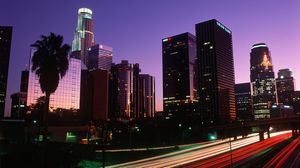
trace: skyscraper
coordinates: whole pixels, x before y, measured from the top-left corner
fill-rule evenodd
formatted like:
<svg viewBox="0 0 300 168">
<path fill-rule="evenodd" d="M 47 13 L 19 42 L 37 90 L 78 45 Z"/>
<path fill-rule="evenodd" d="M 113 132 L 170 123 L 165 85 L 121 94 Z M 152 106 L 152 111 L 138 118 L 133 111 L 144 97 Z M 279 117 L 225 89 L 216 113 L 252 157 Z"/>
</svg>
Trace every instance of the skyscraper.
<svg viewBox="0 0 300 168">
<path fill-rule="evenodd" d="M 294 111 L 297 116 L 300 116 L 300 91 L 296 91 L 294 92 L 293 103 Z"/>
<path fill-rule="evenodd" d="M 274 75 L 273 67 L 271 58 L 271 54 L 269 50 L 269 49 L 265 43 L 257 43 L 259 44 L 254 44 L 251 49 L 250 58 L 250 75 L 251 81 L 253 88 L 253 101 L 254 115 L 254 119 L 261 119 L 270 118 L 270 111 L 272 104 L 277 103 L 276 98 L 275 80 Z"/>
<path fill-rule="evenodd" d="M 7 87 L 7 83 L 9 66 L 10 52 L 11 48 L 12 36 L 12 32 L 13 28 L 8 26 L 0 26 L 0 119 L 4 117 L 5 104 L 5 100 Z"/>
<path fill-rule="evenodd" d="M 93 25 L 92 14 L 92 10 L 91 10 L 87 8 L 80 8 L 78 11 L 78 17 L 76 30 L 74 34 L 74 38 L 72 44 L 72 51 L 71 56 L 76 58 L 80 58 L 85 64 L 86 65 L 88 65 L 88 49 L 92 46 L 94 45 L 94 40 Z"/>
<path fill-rule="evenodd" d="M 49 110 L 52 111 L 58 108 L 75 110 L 79 110 L 80 98 L 81 66 L 81 61 L 78 59 L 73 58 L 69 58 L 69 68 L 65 76 L 59 81 L 59 85 L 54 93 L 50 95 Z M 39 97 L 44 96 L 40 88 L 40 86 L 38 78 L 33 71 L 29 71 L 28 91 L 27 96 L 27 106 L 29 106 L 36 103 L 36 101 Z"/>
<path fill-rule="evenodd" d="M 251 120 L 253 119 L 252 104 L 252 93 L 251 84 L 249 83 L 242 83 L 238 84 L 235 84 L 235 94 L 236 102 L 237 116 L 237 120 L 243 121 L 247 120 Z"/>
<path fill-rule="evenodd" d="M 198 78 L 199 84 L 199 100 L 201 116 L 203 121 L 212 123 L 217 122 L 227 122 L 236 118 L 236 113 L 234 89 L 235 80 L 234 69 L 232 39 L 232 32 L 225 26 L 221 23 L 214 19 L 197 24 L 196 25 L 197 55 L 199 66 L 199 74 Z"/>
<path fill-rule="evenodd" d="M 148 74 L 140 74 L 139 77 L 139 94 L 138 92 L 140 103 L 140 108 L 139 113 L 140 111 L 139 117 L 154 117 L 155 111 L 155 81 L 154 77 Z"/>
<path fill-rule="evenodd" d="M 137 85 L 137 84 L 133 83 L 138 81 L 134 80 L 134 79 L 138 79 L 138 76 L 134 76 L 139 74 L 140 69 L 139 69 L 137 64 L 131 64 L 126 60 L 122 60 L 120 64 L 115 64 L 117 65 L 112 66 L 112 79 L 115 86 L 117 100 L 116 98 L 117 103 L 117 107 L 114 107 L 119 111 L 114 111 L 115 114 L 110 115 L 119 118 L 135 118 L 138 113 L 136 106 L 138 103 L 137 94 L 136 96 L 137 92 L 135 89 Z"/>
<path fill-rule="evenodd" d="M 293 104 L 294 90 L 295 92 L 294 84 L 294 80 L 292 76 L 292 72 L 288 69 L 280 69 L 278 73 L 278 77 L 276 80 L 277 93 L 278 99 L 278 103 L 281 103 L 285 105 L 291 105 Z"/>
<path fill-rule="evenodd" d="M 196 49 L 195 36 L 189 33 L 185 33 L 162 39 L 162 45 L 163 67 L 163 98 L 164 112 L 169 116 L 184 116 L 191 115 L 197 112 L 197 88 L 196 90 L 197 81 L 195 73 L 196 73 Z"/>
<path fill-rule="evenodd" d="M 112 62 L 113 50 L 111 47 L 104 45 L 99 44 L 92 46 L 90 49 L 88 57 L 88 68 L 91 69 L 100 69 L 105 70 L 109 72 L 110 72 Z"/>
</svg>

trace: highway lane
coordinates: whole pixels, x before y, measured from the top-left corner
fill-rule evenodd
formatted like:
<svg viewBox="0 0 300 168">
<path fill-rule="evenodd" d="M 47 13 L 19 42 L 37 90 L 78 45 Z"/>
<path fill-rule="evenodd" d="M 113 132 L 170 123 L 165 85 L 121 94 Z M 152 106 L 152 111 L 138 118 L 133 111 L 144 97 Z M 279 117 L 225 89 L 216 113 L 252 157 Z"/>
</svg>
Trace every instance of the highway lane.
<svg viewBox="0 0 300 168">
<path fill-rule="evenodd" d="M 171 153 L 159 156 L 153 157 L 148 158 L 135 161 L 110 166 L 108 166 L 112 168 L 115 167 L 142 167 L 146 168 L 161 167 L 174 167 L 184 165 L 200 160 L 204 159 L 224 153 L 228 152 L 230 150 L 228 141 L 230 140 L 228 139 L 224 140 L 220 140 L 214 141 L 210 143 L 202 145 L 192 148 L 189 149 Z M 240 148 L 259 141 L 259 139 L 258 135 L 254 135 L 246 138 L 237 140 L 232 142 L 231 145 L 232 150 Z M 278 133 L 273 133 L 272 132 L 271 137 L 278 135 L 284 134 L 287 132 L 280 132 Z"/>
</svg>

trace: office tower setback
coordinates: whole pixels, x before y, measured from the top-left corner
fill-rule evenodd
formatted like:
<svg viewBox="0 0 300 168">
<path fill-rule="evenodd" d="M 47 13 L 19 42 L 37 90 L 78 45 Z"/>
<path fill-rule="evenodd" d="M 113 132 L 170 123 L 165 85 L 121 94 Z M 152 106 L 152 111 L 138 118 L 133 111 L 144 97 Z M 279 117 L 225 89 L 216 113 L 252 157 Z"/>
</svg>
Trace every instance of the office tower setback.
<svg viewBox="0 0 300 168">
<path fill-rule="evenodd" d="M 278 77 L 276 80 L 277 93 L 278 99 L 278 103 L 281 103 L 285 105 L 291 105 L 293 104 L 294 90 L 295 92 L 294 85 L 294 79 L 292 76 L 292 72 L 288 69 L 280 69 L 278 73 Z"/>
<path fill-rule="evenodd" d="M 137 95 L 137 91 L 135 91 L 136 86 L 138 86 L 137 82 L 138 76 L 137 76 L 141 70 L 138 68 L 138 64 L 131 64 L 126 60 L 122 60 L 120 64 L 115 64 L 117 65 L 112 66 L 111 72 L 112 74 L 113 82 L 112 82 L 115 87 L 116 90 L 117 104 L 113 113 L 116 113 L 110 115 L 119 118 L 135 118 L 138 113 L 136 106 L 138 105 Z"/>
<path fill-rule="evenodd" d="M 237 115 L 237 120 L 242 121 L 248 120 L 248 121 L 253 119 L 252 104 L 252 93 L 251 84 L 249 83 L 241 83 L 239 84 L 235 84 L 235 92 Z"/>
<path fill-rule="evenodd" d="M 271 56 L 269 49 L 265 43 L 259 43 L 253 45 L 251 49 L 250 58 L 250 76 L 253 89 L 253 102 L 254 118 L 255 120 L 260 119 L 270 118 L 270 110 L 273 104 L 277 103 L 276 98 L 275 80 Z"/>
<path fill-rule="evenodd" d="M 93 46 L 92 46 L 89 51 L 88 60 L 88 69 L 100 69 L 105 70 L 109 72 L 110 72 L 112 62 L 113 50 L 111 47 L 104 45 L 98 44 Z"/>
<path fill-rule="evenodd" d="M 139 117 L 154 117 L 155 111 L 155 80 L 153 76 L 146 74 L 140 74 L 139 77 L 139 93 L 138 93 L 140 104 L 139 108 L 140 106 L 139 113 L 140 111 Z"/>
<path fill-rule="evenodd" d="M 88 51 L 90 47 L 94 45 L 94 38 L 93 27 L 92 12 L 90 9 L 86 8 L 80 8 L 78 11 L 78 17 L 76 30 L 74 34 L 74 38 L 72 44 L 72 50 L 71 57 L 74 57 L 82 60 L 85 64 L 86 65 L 88 65 Z"/>
<path fill-rule="evenodd" d="M 55 92 L 50 96 L 49 109 L 51 111 L 53 111 L 59 108 L 62 109 L 66 109 L 74 111 L 76 111 L 79 109 L 80 97 L 80 91 L 81 65 L 81 61 L 78 59 L 73 58 L 69 58 L 69 68 L 66 74 L 59 82 L 59 84 Z M 40 88 L 40 85 L 37 77 L 34 72 L 30 71 L 29 72 L 28 90 L 27 97 L 27 106 L 29 106 L 36 103 L 37 99 L 42 96 L 44 96 Z"/>
<path fill-rule="evenodd" d="M 233 55 L 232 36 L 232 32 L 225 26 L 221 23 L 214 19 L 197 24 L 196 25 L 197 55 L 199 66 L 199 74 L 198 78 L 199 84 L 199 100 L 201 116 L 203 121 L 212 123 L 216 122 L 220 123 L 224 122 L 228 122 L 236 119 L 236 113 L 234 89 L 235 80 L 234 69 Z"/>
<path fill-rule="evenodd" d="M 162 46 L 163 68 L 163 101 L 164 111 L 169 117 L 174 116 L 186 116 L 195 114 L 198 110 L 197 109 L 198 104 L 197 101 L 197 79 L 195 74 L 196 72 L 196 49 L 195 36 L 189 33 L 185 33 L 162 39 Z"/>
<path fill-rule="evenodd" d="M 5 105 L 6 92 L 7 88 L 7 84 L 9 65 L 10 54 L 11 48 L 12 36 L 12 32 L 13 28 L 8 26 L 0 26 L 0 119 L 4 117 Z"/>
</svg>

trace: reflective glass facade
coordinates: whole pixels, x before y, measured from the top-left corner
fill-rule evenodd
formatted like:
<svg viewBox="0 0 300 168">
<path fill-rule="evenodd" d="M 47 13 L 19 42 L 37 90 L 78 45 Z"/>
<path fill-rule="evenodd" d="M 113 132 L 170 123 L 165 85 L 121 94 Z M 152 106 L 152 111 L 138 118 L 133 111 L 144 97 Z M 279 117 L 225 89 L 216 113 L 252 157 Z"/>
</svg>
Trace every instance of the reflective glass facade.
<svg viewBox="0 0 300 168">
<path fill-rule="evenodd" d="M 12 38 L 12 27 L 4 26 L 0 26 L 0 120 L 4 115 L 5 105 L 5 101 L 7 86 L 8 73 L 9 65 L 10 54 Z"/>
<path fill-rule="evenodd" d="M 205 122 L 215 123 L 216 122 L 222 123 L 223 122 L 228 122 L 236 119 L 236 113 L 234 89 L 235 80 L 233 56 L 232 37 L 231 31 L 225 26 L 221 23 L 214 19 L 197 24 L 196 25 L 197 55 L 199 65 L 199 74 L 198 78 L 199 84 L 199 97 L 200 111 L 202 119 Z"/>
<path fill-rule="evenodd" d="M 153 76 L 146 74 L 140 74 L 139 77 L 139 92 L 138 94 L 139 96 L 140 105 L 139 114 L 140 112 L 139 117 L 154 117 L 155 111 L 155 80 Z"/>
<path fill-rule="evenodd" d="M 50 97 L 50 101 L 49 105 L 50 111 L 52 111 L 58 108 L 69 109 L 77 110 L 79 109 L 80 99 L 80 92 L 81 70 L 81 60 L 73 58 L 69 58 L 69 68 L 66 74 L 59 82 L 58 88 L 56 89 L 55 93 L 51 94 Z M 44 96 L 44 95 L 40 89 L 40 85 L 37 77 L 34 72 L 30 71 L 29 72 L 28 90 L 27 99 L 27 106 L 28 106 L 37 102 L 36 101 L 39 97 Z"/>
<path fill-rule="evenodd" d="M 163 95 L 164 111 L 168 116 L 185 115 L 190 115 L 197 112 L 197 91 L 196 87 L 197 83 L 196 72 L 196 47 L 195 36 L 189 33 L 185 33 L 162 39 L 163 73 Z"/>
<path fill-rule="evenodd" d="M 113 49 L 110 47 L 105 45 L 99 44 L 92 46 L 89 51 L 88 62 L 88 68 L 91 69 L 100 69 L 105 70 L 109 72 L 110 72 L 111 68 L 113 52 Z"/>
<path fill-rule="evenodd" d="M 78 17 L 76 30 L 74 34 L 74 38 L 72 44 L 72 54 L 70 54 L 74 57 L 79 58 L 86 64 L 84 65 L 88 65 L 88 49 L 92 46 L 94 45 L 94 38 L 93 27 L 92 12 L 90 9 L 86 8 L 80 8 L 78 11 Z"/>
<path fill-rule="evenodd" d="M 261 119 L 270 118 L 270 109 L 273 104 L 277 103 L 276 99 L 277 99 L 276 93 L 275 82 L 273 67 L 271 58 L 271 54 L 268 47 L 265 43 L 261 43 L 257 44 L 253 44 L 250 55 L 250 76 L 253 89 L 253 103 L 254 115 L 254 119 Z"/>
</svg>

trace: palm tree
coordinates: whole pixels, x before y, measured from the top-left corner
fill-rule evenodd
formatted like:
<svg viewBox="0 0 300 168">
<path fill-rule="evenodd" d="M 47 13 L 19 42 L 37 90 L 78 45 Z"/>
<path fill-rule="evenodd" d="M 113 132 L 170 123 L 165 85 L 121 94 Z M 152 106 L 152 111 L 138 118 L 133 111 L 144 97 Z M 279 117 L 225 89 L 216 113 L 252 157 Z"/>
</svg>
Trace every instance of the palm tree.
<svg viewBox="0 0 300 168">
<path fill-rule="evenodd" d="M 55 92 L 59 84 L 59 80 L 63 78 L 67 71 L 69 66 L 68 61 L 68 53 L 71 47 L 67 44 L 63 44 L 63 37 L 50 32 L 50 36 L 46 36 L 42 35 L 40 40 L 38 40 L 30 46 L 36 49 L 33 56 L 31 60 L 32 64 L 31 70 L 38 76 L 41 90 L 45 95 L 46 101 L 45 110 L 43 110 L 43 123 L 44 127 L 43 140 L 46 141 L 48 128 L 47 118 L 49 109 L 49 103 L 50 95 Z"/>
</svg>

